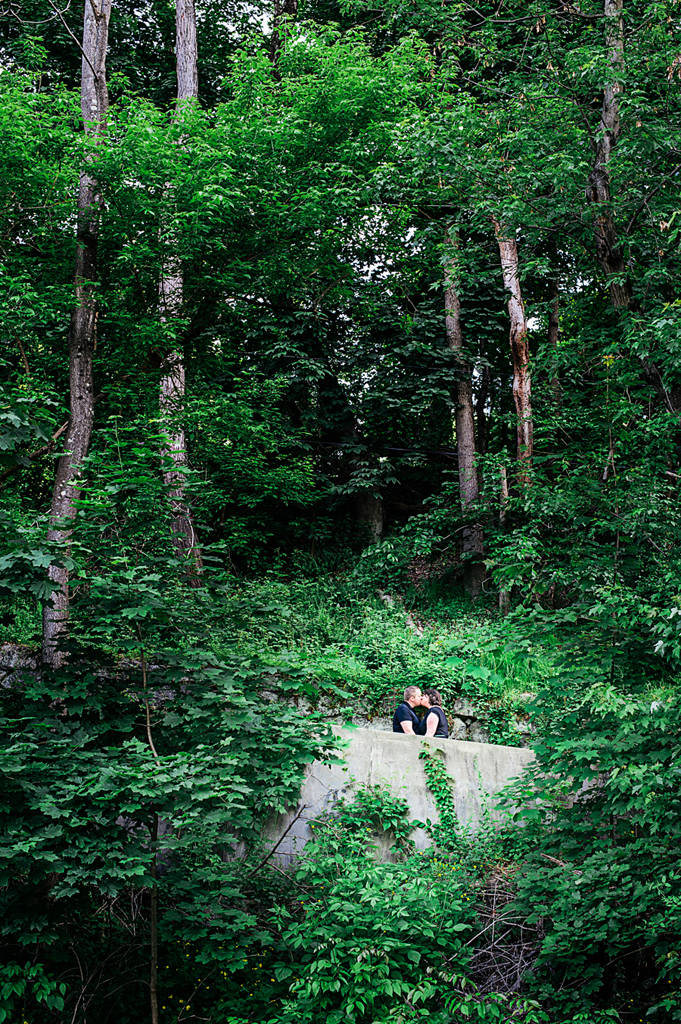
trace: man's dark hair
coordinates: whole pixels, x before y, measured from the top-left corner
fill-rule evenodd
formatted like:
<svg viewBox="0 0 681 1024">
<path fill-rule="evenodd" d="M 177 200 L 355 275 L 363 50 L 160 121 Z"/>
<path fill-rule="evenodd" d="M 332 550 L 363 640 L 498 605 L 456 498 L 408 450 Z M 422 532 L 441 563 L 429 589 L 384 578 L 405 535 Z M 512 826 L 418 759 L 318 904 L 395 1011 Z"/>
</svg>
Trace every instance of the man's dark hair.
<svg viewBox="0 0 681 1024">
<path fill-rule="evenodd" d="M 429 698 L 431 705 L 442 707 L 442 702 L 440 693 L 435 689 L 423 689 L 423 694 Z"/>
</svg>

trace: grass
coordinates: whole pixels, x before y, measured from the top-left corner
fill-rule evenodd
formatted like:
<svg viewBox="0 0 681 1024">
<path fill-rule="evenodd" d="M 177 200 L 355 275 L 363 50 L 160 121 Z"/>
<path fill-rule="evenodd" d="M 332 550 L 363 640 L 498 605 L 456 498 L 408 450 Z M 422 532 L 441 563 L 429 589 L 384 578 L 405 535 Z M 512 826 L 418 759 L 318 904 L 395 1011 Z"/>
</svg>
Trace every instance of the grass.
<svg viewBox="0 0 681 1024">
<path fill-rule="evenodd" d="M 197 616 L 182 639 L 186 646 L 208 647 L 220 658 L 253 658 L 279 666 L 284 661 L 309 685 L 334 702 L 338 711 L 356 712 L 358 707 L 369 716 L 390 715 L 405 686 L 434 687 L 441 691 L 446 708 L 462 696 L 480 718 L 486 719 L 492 742 L 519 743 L 516 719 L 523 714 L 528 692 L 532 694 L 553 671 L 549 655 L 536 647 L 518 624 L 500 618 L 494 609 L 472 606 L 456 595 L 410 593 L 407 604 L 397 594 L 389 607 L 374 589 L 338 575 L 291 579 L 273 574 L 257 579 L 227 578 L 224 604 L 218 618 Z M 34 602 L 23 598 L 0 605 L 0 642 L 35 644 L 39 638 L 40 614 Z"/>
<path fill-rule="evenodd" d="M 433 686 L 441 691 L 446 707 L 462 696 L 483 716 L 494 719 L 492 738 L 499 742 L 519 742 L 514 716 L 523 712 L 527 694 L 535 692 L 544 677 L 553 673 L 549 656 L 532 646 L 519 627 L 486 608 L 475 608 L 458 598 L 407 609 L 399 599 L 389 608 L 375 593 L 359 590 L 355 583 L 328 577 L 315 580 L 262 579 L 234 583 L 227 600 L 225 619 L 211 637 L 212 650 L 219 656 L 257 656 L 275 662 L 285 654 L 323 694 L 339 688 L 352 695 L 348 705 L 360 704 L 370 714 L 390 714 L 399 693 L 408 685 Z"/>
</svg>

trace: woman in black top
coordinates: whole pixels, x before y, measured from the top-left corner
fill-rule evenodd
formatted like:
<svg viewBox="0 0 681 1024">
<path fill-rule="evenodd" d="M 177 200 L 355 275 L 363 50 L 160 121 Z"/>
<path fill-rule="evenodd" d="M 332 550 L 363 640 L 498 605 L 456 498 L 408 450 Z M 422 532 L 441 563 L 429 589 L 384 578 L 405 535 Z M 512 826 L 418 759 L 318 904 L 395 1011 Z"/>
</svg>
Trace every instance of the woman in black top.
<svg viewBox="0 0 681 1024">
<path fill-rule="evenodd" d="M 419 732 L 421 736 L 448 738 L 448 723 L 447 718 L 442 708 L 440 693 L 434 689 L 425 689 L 422 696 L 422 705 L 428 709 L 421 722 Z"/>
</svg>

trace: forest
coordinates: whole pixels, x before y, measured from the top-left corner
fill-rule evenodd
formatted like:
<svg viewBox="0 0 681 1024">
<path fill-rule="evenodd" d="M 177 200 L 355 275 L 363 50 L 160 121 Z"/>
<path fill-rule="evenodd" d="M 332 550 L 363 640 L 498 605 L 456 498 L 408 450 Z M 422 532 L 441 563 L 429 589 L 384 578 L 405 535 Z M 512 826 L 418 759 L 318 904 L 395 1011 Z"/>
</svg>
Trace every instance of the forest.
<svg viewBox="0 0 681 1024">
<path fill-rule="evenodd" d="M 0 16 L 0 1019 L 8 1024 L 388 1024 L 681 1022 L 681 5 L 678 0 L 195 0 L 5 0 Z M 485 743 L 533 747 L 534 760 L 472 829 L 453 814 L 452 781 L 434 753 L 423 764 L 440 822 L 411 821 L 405 800 L 381 786 L 362 786 L 320 819 L 299 858 L 281 866 L 267 837 L 272 818 L 295 806 L 309 764 L 343 759 L 337 724 L 369 726 L 390 715 L 406 686 L 437 687 L 446 709 L 465 707 Z M 427 829 L 432 845 L 416 849 L 416 827 Z"/>
</svg>

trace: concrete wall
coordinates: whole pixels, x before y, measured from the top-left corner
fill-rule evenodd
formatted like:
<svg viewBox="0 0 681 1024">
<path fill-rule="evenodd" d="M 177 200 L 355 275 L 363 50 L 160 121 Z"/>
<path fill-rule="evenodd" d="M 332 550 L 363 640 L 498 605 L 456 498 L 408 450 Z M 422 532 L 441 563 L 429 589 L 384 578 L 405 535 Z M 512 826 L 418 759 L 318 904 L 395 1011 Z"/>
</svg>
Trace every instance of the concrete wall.
<svg viewBox="0 0 681 1024">
<path fill-rule="evenodd" d="M 383 784 L 394 795 L 408 800 L 410 819 L 437 821 L 438 815 L 434 800 L 426 785 L 426 779 L 419 753 L 424 744 L 442 750 L 448 774 L 453 780 L 453 795 L 458 818 L 464 824 L 474 825 L 480 818 L 485 794 L 493 797 L 510 779 L 519 775 L 534 755 L 529 749 L 462 741 L 408 736 L 370 729 L 333 728 L 345 743 L 345 763 L 325 766 L 318 761 L 309 766 L 298 805 L 287 814 L 279 816 L 268 832 L 274 844 L 283 836 L 274 856 L 276 863 L 288 863 L 301 851 L 311 834 L 309 825 L 318 815 L 331 810 L 340 798 L 351 798 L 358 784 Z M 414 836 L 418 849 L 429 845 L 428 836 L 418 829 Z"/>
</svg>

